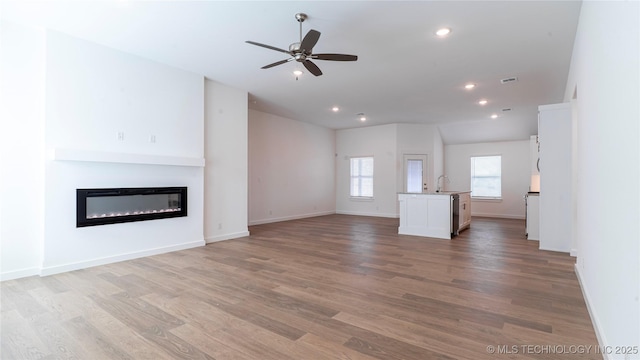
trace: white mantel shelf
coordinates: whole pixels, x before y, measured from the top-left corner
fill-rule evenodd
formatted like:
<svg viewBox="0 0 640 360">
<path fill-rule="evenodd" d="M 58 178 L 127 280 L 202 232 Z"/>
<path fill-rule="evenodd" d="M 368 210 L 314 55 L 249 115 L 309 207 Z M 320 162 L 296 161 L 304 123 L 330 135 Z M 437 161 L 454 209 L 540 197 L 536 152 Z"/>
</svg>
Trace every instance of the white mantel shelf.
<svg viewBox="0 0 640 360">
<path fill-rule="evenodd" d="M 180 166 L 201 167 L 205 166 L 205 158 L 184 157 L 180 157 L 157 155 L 130 153 L 123 153 L 85 150 L 58 148 L 54 148 L 52 155 L 52 159 L 56 161 L 71 161 L 94 162 L 154 165 Z"/>
</svg>

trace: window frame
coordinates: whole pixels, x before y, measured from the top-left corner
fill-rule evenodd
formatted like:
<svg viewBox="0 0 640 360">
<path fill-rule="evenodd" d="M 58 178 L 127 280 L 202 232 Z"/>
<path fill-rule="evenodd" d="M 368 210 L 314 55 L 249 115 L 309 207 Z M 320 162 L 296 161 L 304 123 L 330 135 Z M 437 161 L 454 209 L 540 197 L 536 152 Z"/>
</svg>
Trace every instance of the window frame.
<svg viewBox="0 0 640 360">
<path fill-rule="evenodd" d="M 349 195 L 350 199 L 357 200 L 374 200 L 374 188 L 375 166 L 375 159 L 373 155 L 368 156 L 353 156 L 349 157 Z M 354 176 L 352 171 L 353 167 L 353 159 L 371 159 L 372 163 L 372 175 L 358 175 Z M 364 179 L 371 179 L 371 196 L 360 195 L 356 195 L 352 194 L 353 186 L 353 181 L 355 177 L 361 181 Z M 362 194 L 362 187 L 360 184 L 360 194 Z M 359 183 L 362 184 L 362 182 Z"/>
<path fill-rule="evenodd" d="M 502 173 L 502 158 L 503 158 L 502 154 L 485 154 L 483 155 L 474 155 L 470 156 L 470 183 L 471 197 L 473 200 L 492 201 L 502 201 L 502 182 L 503 178 Z M 499 196 L 483 196 L 473 195 L 475 174 L 474 167 L 474 158 L 486 158 L 488 157 L 498 157 L 500 160 L 500 173 L 499 177 L 500 183 L 500 192 Z"/>
</svg>

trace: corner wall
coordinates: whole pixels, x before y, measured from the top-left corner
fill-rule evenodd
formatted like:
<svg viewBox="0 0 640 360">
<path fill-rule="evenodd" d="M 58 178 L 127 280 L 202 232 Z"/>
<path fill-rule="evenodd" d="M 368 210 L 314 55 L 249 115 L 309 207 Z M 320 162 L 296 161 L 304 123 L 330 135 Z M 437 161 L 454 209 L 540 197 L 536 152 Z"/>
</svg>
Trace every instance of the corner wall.
<svg viewBox="0 0 640 360">
<path fill-rule="evenodd" d="M 435 180 L 442 172 L 443 145 L 439 131 L 435 126 L 422 124 L 392 124 L 341 130 L 336 131 L 336 212 L 343 214 L 389 217 L 399 217 L 398 193 L 403 191 L 404 172 L 403 154 L 422 154 L 427 155 L 428 188 L 432 190 L 435 186 Z M 374 156 L 374 200 L 352 199 L 349 191 L 350 177 L 350 165 L 349 158 L 356 156 Z"/>
<path fill-rule="evenodd" d="M 450 177 L 450 183 L 445 184 L 445 190 L 470 190 L 470 180 L 471 176 L 470 161 L 471 156 L 502 155 L 502 200 L 472 200 L 472 216 L 481 216 L 502 218 L 525 219 L 525 208 L 523 196 L 528 193 L 530 180 L 530 155 L 529 140 L 522 141 L 496 142 L 445 146 L 445 173 Z M 525 231 L 523 226 L 523 237 Z"/>
<path fill-rule="evenodd" d="M 397 157 L 397 124 L 340 130 L 336 131 L 336 212 L 342 214 L 368 216 L 398 217 L 397 204 L 397 170 L 398 166 Z M 374 162 L 373 199 L 359 199 L 350 197 L 350 157 L 373 156 Z"/>
<path fill-rule="evenodd" d="M 246 91 L 235 89 L 211 80 L 205 79 L 205 152 L 206 164 L 205 168 L 204 209 L 204 231 L 206 243 L 235 238 L 249 235 L 248 224 L 248 113 L 247 105 L 249 96 Z"/>
<path fill-rule="evenodd" d="M 38 274 L 41 266 L 44 213 L 44 145 L 45 61 L 45 33 L 43 29 L 28 28 L 3 20 L 0 24 L 0 79 L 0 112 L 0 134 L 11 134 L 0 141 L 0 280 L 5 280 Z"/>
<path fill-rule="evenodd" d="M 249 223 L 253 225 L 335 213 L 335 131 L 330 129 L 249 109 Z"/>
<path fill-rule="evenodd" d="M 576 92 L 575 105 L 577 109 L 577 244 L 578 250 L 576 269 L 601 346 L 640 346 L 640 213 L 638 205 L 640 198 L 640 109 L 638 103 L 640 96 L 640 3 L 636 1 L 616 2 L 584 1 L 582 5 L 564 101 L 572 101 Z M 624 354 L 608 354 L 608 359 L 625 359 Z M 629 358 L 637 358 L 637 354 Z"/>
</svg>

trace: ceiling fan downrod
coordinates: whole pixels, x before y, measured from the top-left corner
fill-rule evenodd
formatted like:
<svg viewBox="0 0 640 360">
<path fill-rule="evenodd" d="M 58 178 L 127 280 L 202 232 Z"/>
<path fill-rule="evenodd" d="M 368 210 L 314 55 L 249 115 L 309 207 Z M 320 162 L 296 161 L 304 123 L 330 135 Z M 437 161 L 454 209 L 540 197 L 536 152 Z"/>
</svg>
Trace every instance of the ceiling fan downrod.
<svg viewBox="0 0 640 360">
<path fill-rule="evenodd" d="M 301 44 L 302 40 L 302 23 L 308 18 L 307 14 L 303 13 L 296 13 L 295 16 L 296 19 L 299 23 L 299 41 Z"/>
</svg>

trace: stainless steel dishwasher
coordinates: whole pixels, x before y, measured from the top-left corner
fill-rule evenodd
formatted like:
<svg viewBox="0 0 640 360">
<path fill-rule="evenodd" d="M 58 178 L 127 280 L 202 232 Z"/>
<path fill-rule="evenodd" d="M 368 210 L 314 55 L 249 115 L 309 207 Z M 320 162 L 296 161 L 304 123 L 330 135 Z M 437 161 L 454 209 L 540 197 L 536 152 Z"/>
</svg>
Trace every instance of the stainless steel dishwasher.
<svg viewBox="0 0 640 360">
<path fill-rule="evenodd" d="M 451 209 L 452 213 L 451 220 L 451 235 L 458 235 L 460 226 L 460 215 L 459 194 L 451 194 Z"/>
</svg>

